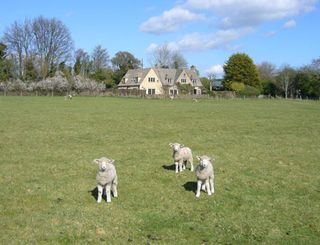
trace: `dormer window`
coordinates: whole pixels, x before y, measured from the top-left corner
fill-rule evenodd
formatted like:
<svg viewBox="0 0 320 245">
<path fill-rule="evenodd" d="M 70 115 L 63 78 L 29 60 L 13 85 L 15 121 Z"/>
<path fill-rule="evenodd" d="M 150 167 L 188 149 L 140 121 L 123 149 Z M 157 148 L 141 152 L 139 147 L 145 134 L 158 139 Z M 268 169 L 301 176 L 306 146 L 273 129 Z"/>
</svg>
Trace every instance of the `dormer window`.
<svg viewBox="0 0 320 245">
<path fill-rule="evenodd" d="M 181 79 L 181 83 L 186 83 L 186 79 Z"/>
<path fill-rule="evenodd" d="M 153 77 L 149 77 L 148 80 L 148 82 L 155 82 L 155 78 Z"/>
</svg>

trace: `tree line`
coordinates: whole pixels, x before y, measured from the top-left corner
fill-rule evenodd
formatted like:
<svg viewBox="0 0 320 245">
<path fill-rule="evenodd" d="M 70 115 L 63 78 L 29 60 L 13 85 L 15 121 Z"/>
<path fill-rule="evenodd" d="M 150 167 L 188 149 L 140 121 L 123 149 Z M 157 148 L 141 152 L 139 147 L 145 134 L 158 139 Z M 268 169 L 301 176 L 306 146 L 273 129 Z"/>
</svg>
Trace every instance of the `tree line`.
<svg viewBox="0 0 320 245">
<path fill-rule="evenodd" d="M 16 21 L 7 27 L 0 40 L 0 89 L 4 90 L 27 87 L 37 89 L 44 88 L 44 84 L 56 88 L 61 87 L 65 90 L 66 85 L 63 81 L 64 86 L 58 85 L 56 79 L 50 79 L 54 77 L 64 78 L 69 83 L 69 87 L 80 81 L 87 83 L 90 79 L 91 83 L 95 82 L 103 85 L 107 88 L 115 87 L 129 69 L 143 68 L 143 62 L 129 52 L 125 51 L 118 51 L 113 58 L 110 58 L 108 51 L 98 44 L 90 54 L 83 49 L 74 50 L 74 44 L 69 29 L 65 26 L 63 22 L 55 18 L 48 19 L 42 16 L 30 20 L 27 19 L 22 22 Z M 169 49 L 168 45 L 163 45 L 156 48 L 150 58 L 150 64 L 165 68 L 185 68 L 187 63 L 183 56 L 178 52 L 174 52 Z M 38 86 L 34 85 L 39 82 Z"/>
<path fill-rule="evenodd" d="M 312 60 L 310 64 L 298 68 L 294 68 L 287 64 L 278 68 L 273 64 L 269 62 L 263 62 L 260 64 L 255 65 L 253 61 L 246 53 L 237 53 L 229 57 L 223 68 L 225 73 L 222 82 L 226 90 L 234 91 L 239 95 L 250 96 L 265 95 L 270 97 L 299 98 L 320 99 L 320 58 Z M 208 78 L 202 78 L 202 82 L 205 86 L 207 91 L 211 91 L 210 86 L 216 80 L 214 74 L 210 74 Z"/>
<path fill-rule="evenodd" d="M 129 69 L 143 68 L 143 62 L 128 51 L 119 51 L 111 58 L 106 48 L 98 44 L 90 54 L 83 49 L 74 50 L 74 43 L 69 30 L 63 22 L 55 18 L 47 18 L 40 16 L 31 20 L 27 19 L 21 22 L 16 21 L 7 27 L 0 39 L 0 90 L 7 91 L 11 90 L 18 91 L 26 91 L 64 92 L 72 90 L 81 91 L 90 91 L 116 87 Z M 295 69 L 288 64 L 278 68 L 270 62 L 265 62 L 256 65 L 246 53 L 238 53 L 229 57 L 223 68 L 225 74 L 223 78 L 224 89 L 234 91 L 240 95 L 256 95 L 263 94 L 269 96 L 279 96 L 295 98 L 320 98 L 320 58 L 312 60 L 309 64 Z M 163 68 L 188 68 L 188 63 L 179 51 L 173 51 L 167 43 L 155 48 L 150 56 L 149 64 Z M 208 74 L 208 76 L 200 78 L 208 93 L 212 93 L 211 88 L 215 80 L 215 74 Z"/>
</svg>

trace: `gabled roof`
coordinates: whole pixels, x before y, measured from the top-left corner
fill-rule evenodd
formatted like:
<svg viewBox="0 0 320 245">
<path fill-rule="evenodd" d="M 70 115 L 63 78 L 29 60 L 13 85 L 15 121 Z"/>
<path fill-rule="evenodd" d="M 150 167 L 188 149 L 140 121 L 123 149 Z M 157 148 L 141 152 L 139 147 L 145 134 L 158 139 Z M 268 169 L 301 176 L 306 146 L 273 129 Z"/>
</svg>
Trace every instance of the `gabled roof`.
<svg viewBox="0 0 320 245">
<path fill-rule="evenodd" d="M 176 81 L 181 73 L 181 70 L 176 69 L 158 68 L 153 68 L 163 85 L 174 85 Z M 171 81 L 169 84 L 169 79 L 171 79 Z"/>
<path fill-rule="evenodd" d="M 142 69 L 132 69 L 128 70 L 123 79 L 126 79 L 126 82 L 124 83 L 120 82 L 118 86 L 131 86 L 129 85 L 135 86 L 140 84 L 144 79 L 151 69 L 152 68 L 146 68 Z M 138 81 L 135 80 L 137 77 L 141 79 Z"/>
<path fill-rule="evenodd" d="M 195 83 L 193 83 L 193 86 L 203 86 L 199 77 L 196 71 L 187 69 L 184 69 L 184 71 L 192 81 L 195 81 Z"/>
<path fill-rule="evenodd" d="M 136 69 L 128 70 L 128 71 L 123 78 L 127 81 L 124 83 L 120 82 L 118 86 L 135 86 L 140 85 L 140 84 L 145 78 L 151 69 L 153 69 L 158 77 L 163 86 L 171 86 L 176 85 L 176 83 L 180 75 L 185 71 L 186 75 L 192 80 L 196 82 L 191 84 L 194 86 L 200 86 L 201 88 L 202 84 L 199 77 L 195 71 L 194 70 L 184 69 L 180 69 L 158 68 L 145 68 L 143 69 Z M 139 81 L 136 81 L 137 76 L 139 79 L 140 77 Z"/>
</svg>

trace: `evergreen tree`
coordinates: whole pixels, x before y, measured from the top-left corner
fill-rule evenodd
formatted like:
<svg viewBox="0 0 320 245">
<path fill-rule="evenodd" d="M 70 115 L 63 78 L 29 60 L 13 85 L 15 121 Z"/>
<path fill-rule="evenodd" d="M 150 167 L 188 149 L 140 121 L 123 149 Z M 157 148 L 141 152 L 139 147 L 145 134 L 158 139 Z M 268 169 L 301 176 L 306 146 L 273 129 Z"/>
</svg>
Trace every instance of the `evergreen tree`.
<svg viewBox="0 0 320 245">
<path fill-rule="evenodd" d="M 30 81 L 34 81 L 36 80 L 38 75 L 32 59 L 31 58 L 27 58 L 29 59 L 26 59 L 25 64 L 25 69 L 24 80 Z"/>
<path fill-rule="evenodd" d="M 6 81 L 10 78 L 12 77 L 12 70 L 14 66 L 13 61 L 12 59 L 9 59 L 6 57 L 7 55 L 6 51 L 7 47 L 5 44 L 1 43 L 0 44 L 0 81 Z"/>
<path fill-rule="evenodd" d="M 224 70 L 225 74 L 224 79 L 224 86 L 227 88 L 232 89 L 231 85 L 233 82 L 242 83 L 245 85 L 253 87 L 260 88 L 261 84 L 261 83 L 257 69 L 253 61 L 247 54 L 243 53 L 238 53 L 233 55 L 232 55 L 224 66 Z"/>
<path fill-rule="evenodd" d="M 141 63 L 139 59 L 135 58 L 132 54 L 126 51 L 119 51 L 121 52 L 117 52 L 111 61 L 114 69 L 113 78 L 116 84 L 117 84 L 121 81 L 122 77 L 126 74 L 129 69 L 136 69 L 141 67 Z"/>
<path fill-rule="evenodd" d="M 79 75 L 81 71 L 81 64 L 80 57 L 78 57 L 77 56 L 76 61 L 73 68 L 74 70 L 75 75 Z"/>
</svg>

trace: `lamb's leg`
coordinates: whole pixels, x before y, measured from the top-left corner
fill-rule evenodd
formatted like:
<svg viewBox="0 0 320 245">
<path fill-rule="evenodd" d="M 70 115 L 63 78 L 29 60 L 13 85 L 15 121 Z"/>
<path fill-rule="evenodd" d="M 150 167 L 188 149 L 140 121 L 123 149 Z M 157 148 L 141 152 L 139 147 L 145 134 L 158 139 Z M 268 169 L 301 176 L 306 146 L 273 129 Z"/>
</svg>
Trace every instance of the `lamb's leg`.
<svg viewBox="0 0 320 245">
<path fill-rule="evenodd" d="M 182 159 L 180 162 L 179 160 L 179 171 L 182 172 L 183 170 L 183 166 L 182 168 L 183 163 Z"/>
<path fill-rule="evenodd" d="M 198 180 L 197 183 L 197 189 L 196 196 L 197 198 L 200 197 L 200 188 L 201 190 L 202 181 Z"/>
<path fill-rule="evenodd" d="M 178 167 L 179 167 L 179 163 L 177 162 L 175 162 L 176 169 L 176 173 L 178 173 L 179 172 Z"/>
<path fill-rule="evenodd" d="M 214 185 L 214 178 L 213 177 L 211 178 L 210 179 L 211 192 L 214 193 L 215 192 Z"/>
<path fill-rule="evenodd" d="M 200 188 L 204 191 L 206 191 L 206 186 L 204 182 L 202 185 L 202 188 Z"/>
<path fill-rule="evenodd" d="M 210 188 L 209 180 L 207 178 L 206 182 L 205 182 L 208 195 L 212 195 Z"/>
<path fill-rule="evenodd" d="M 111 184 L 107 184 L 106 187 L 106 199 L 108 203 L 111 202 Z"/>
<path fill-rule="evenodd" d="M 113 195 L 114 197 L 118 197 L 117 190 L 117 184 L 115 183 L 112 184 L 112 189 Z"/>
<path fill-rule="evenodd" d="M 184 171 L 186 168 L 186 166 L 187 162 L 185 161 L 183 161 L 182 167 Z"/>
<path fill-rule="evenodd" d="M 103 187 L 99 185 L 97 185 L 98 190 L 98 194 L 97 203 L 101 203 L 103 190 Z"/>
<path fill-rule="evenodd" d="M 191 165 L 191 169 L 189 170 L 194 171 L 193 161 L 192 157 L 189 161 L 190 165 Z"/>
</svg>

